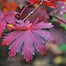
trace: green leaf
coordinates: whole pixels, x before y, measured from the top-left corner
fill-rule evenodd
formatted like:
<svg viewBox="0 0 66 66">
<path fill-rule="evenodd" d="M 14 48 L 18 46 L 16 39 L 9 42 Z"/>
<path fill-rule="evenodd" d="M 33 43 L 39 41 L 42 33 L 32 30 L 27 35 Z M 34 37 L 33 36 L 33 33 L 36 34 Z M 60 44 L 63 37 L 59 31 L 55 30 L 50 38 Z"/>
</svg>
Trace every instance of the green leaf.
<svg viewBox="0 0 66 66">
<path fill-rule="evenodd" d="M 63 16 L 63 18 L 65 18 L 66 20 L 66 12 Z"/>
<path fill-rule="evenodd" d="M 57 17 L 56 19 L 57 14 L 53 14 L 52 18 L 52 22 L 55 21 L 57 21 Z"/>
<path fill-rule="evenodd" d="M 66 52 L 66 44 L 64 43 L 61 44 L 63 45 L 59 48 L 63 51 Z"/>
<path fill-rule="evenodd" d="M 66 24 L 60 24 L 60 26 L 64 28 L 66 31 Z M 64 19 L 66 19 L 66 12 L 63 16 Z"/>
<path fill-rule="evenodd" d="M 62 26 L 66 31 L 66 24 L 60 24 L 60 26 Z"/>
</svg>

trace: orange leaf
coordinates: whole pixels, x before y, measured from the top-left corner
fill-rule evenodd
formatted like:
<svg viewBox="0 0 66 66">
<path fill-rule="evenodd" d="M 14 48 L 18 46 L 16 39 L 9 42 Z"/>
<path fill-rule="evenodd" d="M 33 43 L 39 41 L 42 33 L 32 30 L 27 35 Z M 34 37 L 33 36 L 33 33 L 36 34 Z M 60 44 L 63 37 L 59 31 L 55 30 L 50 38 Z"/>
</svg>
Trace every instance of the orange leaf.
<svg viewBox="0 0 66 66">
<path fill-rule="evenodd" d="M 17 9 L 18 8 L 18 4 L 14 1 L 16 0 L 9 2 L 7 1 L 9 0 L 0 0 L 1 5 L 0 3 L 0 9 L 6 12 L 11 11 L 13 11 Z"/>
<path fill-rule="evenodd" d="M 7 11 L 13 11 L 17 9 L 18 7 L 17 3 L 15 2 L 8 2 L 10 3 L 5 3 L 4 6 L 6 7 Z"/>
<path fill-rule="evenodd" d="M 5 3 L 8 1 L 6 0 L 0 0 L 0 2 Z"/>
<path fill-rule="evenodd" d="M 61 0 L 65 2 L 66 2 L 66 0 Z"/>
</svg>

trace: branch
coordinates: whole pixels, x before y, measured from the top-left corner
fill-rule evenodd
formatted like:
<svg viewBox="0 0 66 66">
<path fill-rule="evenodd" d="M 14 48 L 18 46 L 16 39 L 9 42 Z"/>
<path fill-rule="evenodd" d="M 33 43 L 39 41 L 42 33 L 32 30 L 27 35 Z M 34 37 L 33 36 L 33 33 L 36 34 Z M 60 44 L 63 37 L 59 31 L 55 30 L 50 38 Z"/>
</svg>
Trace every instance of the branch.
<svg viewBox="0 0 66 66">
<path fill-rule="evenodd" d="M 36 8 L 27 15 L 23 20 L 24 21 L 36 11 L 39 7 L 43 4 L 44 0 L 40 1 L 42 2 L 36 7 L 38 8 Z"/>
</svg>

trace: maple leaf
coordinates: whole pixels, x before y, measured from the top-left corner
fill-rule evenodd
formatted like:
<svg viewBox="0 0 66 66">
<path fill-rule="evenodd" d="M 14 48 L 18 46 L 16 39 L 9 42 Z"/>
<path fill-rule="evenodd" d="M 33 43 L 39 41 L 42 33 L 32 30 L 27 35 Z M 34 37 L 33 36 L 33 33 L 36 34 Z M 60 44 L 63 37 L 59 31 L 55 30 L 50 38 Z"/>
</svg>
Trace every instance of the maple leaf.
<svg viewBox="0 0 66 66">
<path fill-rule="evenodd" d="M 37 19 L 34 23 L 30 23 L 29 19 L 28 21 L 27 19 L 24 23 L 22 20 L 18 20 L 18 22 L 21 24 L 16 24 L 16 26 L 13 26 L 16 28 L 13 28 L 13 32 L 11 32 L 5 36 L 2 38 L 4 38 L 2 42 L 2 45 L 9 45 L 10 53 L 9 51 L 10 58 L 14 57 L 18 51 L 19 52 L 21 49 L 22 53 L 23 57 L 24 55 L 24 60 L 25 58 L 27 62 L 31 62 L 29 61 L 32 60 L 34 53 L 35 49 L 43 55 L 46 53 L 46 49 L 45 45 L 47 41 L 53 41 L 53 39 L 51 33 L 48 31 L 43 29 L 49 28 L 48 29 L 53 27 L 54 26 L 50 23 L 46 23 L 42 22 L 37 23 L 38 20 Z M 12 30 L 13 25 L 9 25 L 7 26 L 11 27 Z"/>
<path fill-rule="evenodd" d="M 0 10 L 0 38 L 2 34 L 2 33 L 4 30 L 7 24 L 7 23 L 14 24 L 15 24 L 15 19 L 14 14 L 15 16 L 17 12 L 4 12 Z"/>
</svg>

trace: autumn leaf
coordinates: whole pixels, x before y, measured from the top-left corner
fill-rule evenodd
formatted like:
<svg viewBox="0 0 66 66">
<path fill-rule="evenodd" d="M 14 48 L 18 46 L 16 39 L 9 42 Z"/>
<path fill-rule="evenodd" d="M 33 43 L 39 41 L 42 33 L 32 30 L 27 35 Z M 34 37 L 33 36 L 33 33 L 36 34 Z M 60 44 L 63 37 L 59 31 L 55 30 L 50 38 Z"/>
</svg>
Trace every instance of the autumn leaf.
<svg viewBox="0 0 66 66">
<path fill-rule="evenodd" d="M 17 14 L 17 12 L 4 12 L 0 10 L 0 37 L 2 37 L 2 34 L 7 25 L 7 23 L 14 24 L 15 24 L 15 16 L 13 16 Z"/>
<path fill-rule="evenodd" d="M 40 53 L 43 55 L 46 53 L 46 49 L 45 45 L 47 41 L 53 41 L 53 40 L 52 36 L 50 32 L 46 30 L 42 30 L 47 28 L 48 28 L 48 29 L 53 27 L 54 26 L 50 23 L 39 22 L 39 24 L 36 19 L 35 23 L 32 24 L 32 22 L 31 24 L 29 20 L 26 20 L 24 23 L 22 20 L 18 20 L 18 22 L 21 24 L 16 24 L 16 26 L 14 26 L 15 28 L 12 28 L 13 27 L 12 25 L 7 25 L 10 27 L 11 27 L 11 29 L 13 29 L 13 32 L 8 33 L 7 35 L 2 38 L 4 38 L 2 42 L 2 45 L 9 45 L 10 53 L 9 51 L 10 58 L 14 57 L 15 56 L 17 52 L 22 51 L 22 55 L 24 56 L 24 60 L 25 58 L 27 62 L 31 62 L 29 61 L 32 60 L 33 56 L 35 53 L 34 54 L 35 50 L 35 49 Z"/>
<path fill-rule="evenodd" d="M 4 12 L 13 11 L 17 10 L 18 6 L 18 4 L 14 1 L 16 0 L 8 2 L 8 0 L 0 0 L 1 5 L 0 3 L 0 9 L 4 11 Z"/>
<path fill-rule="evenodd" d="M 9 11 L 13 11 L 17 10 L 18 6 L 16 2 L 10 2 L 3 5 L 7 8 L 2 9 L 5 11 L 5 10 Z"/>
<path fill-rule="evenodd" d="M 56 8 L 56 6 L 53 2 L 55 1 L 53 0 L 54 1 L 50 0 L 51 1 L 45 0 L 47 1 L 44 1 L 43 5 L 44 3 L 44 5 L 52 8 Z M 25 0 L 31 3 L 38 4 L 43 0 Z"/>
</svg>

